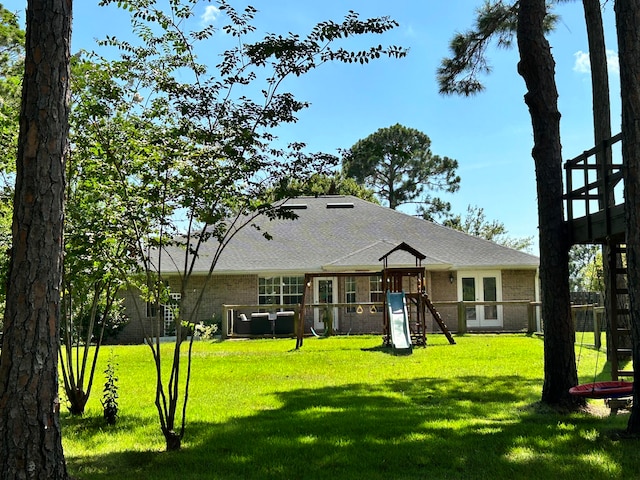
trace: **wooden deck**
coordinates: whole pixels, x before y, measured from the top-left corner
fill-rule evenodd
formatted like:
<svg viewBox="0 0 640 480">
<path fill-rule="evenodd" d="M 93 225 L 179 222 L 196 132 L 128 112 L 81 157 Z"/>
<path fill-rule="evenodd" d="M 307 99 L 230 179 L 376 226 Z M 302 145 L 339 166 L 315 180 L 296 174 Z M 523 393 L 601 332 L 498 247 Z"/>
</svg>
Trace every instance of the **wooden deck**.
<svg viewBox="0 0 640 480">
<path fill-rule="evenodd" d="M 568 219 L 571 235 L 571 244 L 603 244 L 610 240 L 620 238 L 624 243 L 625 233 L 625 213 L 624 204 L 620 204 L 612 207 L 606 210 L 601 210 L 583 217 Z"/>
</svg>

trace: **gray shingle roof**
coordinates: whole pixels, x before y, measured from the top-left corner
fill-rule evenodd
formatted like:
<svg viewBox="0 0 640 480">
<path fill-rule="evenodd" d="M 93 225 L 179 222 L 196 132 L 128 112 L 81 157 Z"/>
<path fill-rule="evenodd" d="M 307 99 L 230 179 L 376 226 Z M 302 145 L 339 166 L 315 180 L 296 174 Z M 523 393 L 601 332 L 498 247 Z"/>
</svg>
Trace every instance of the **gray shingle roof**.
<svg viewBox="0 0 640 480">
<path fill-rule="evenodd" d="M 514 268 L 535 269 L 539 262 L 538 257 L 485 240 L 350 196 L 299 197 L 287 203 L 306 206 L 296 210 L 297 220 L 258 220 L 261 231 L 248 227 L 240 231 L 225 249 L 215 269 L 217 273 L 260 272 L 309 272 L 372 269 L 380 269 L 383 264 L 377 260 L 403 241 L 426 256 L 421 265 L 433 270 L 450 269 Z M 392 253 L 388 265 L 415 265 L 415 258 L 402 251 Z M 196 271 L 208 271 L 211 256 L 208 248 L 201 252 Z M 266 231 L 272 236 L 273 240 L 266 240 L 262 234 Z"/>
</svg>

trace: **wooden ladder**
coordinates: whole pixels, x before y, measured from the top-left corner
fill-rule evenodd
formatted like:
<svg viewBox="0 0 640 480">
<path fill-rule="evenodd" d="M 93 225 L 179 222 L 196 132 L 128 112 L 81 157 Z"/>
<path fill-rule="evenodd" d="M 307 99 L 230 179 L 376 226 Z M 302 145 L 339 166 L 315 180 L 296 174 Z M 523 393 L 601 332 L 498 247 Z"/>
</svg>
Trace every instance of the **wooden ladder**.
<svg viewBox="0 0 640 480">
<path fill-rule="evenodd" d="M 423 301 L 431 313 L 438 324 L 440 328 L 445 335 L 451 345 L 456 343 L 451 333 L 445 323 L 440 314 L 437 310 L 426 293 L 423 293 Z"/>
<path fill-rule="evenodd" d="M 610 243 L 608 263 L 609 269 L 610 290 L 612 296 L 609 320 L 609 334 L 608 339 L 612 345 L 607 348 L 609 359 L 611 363 L 611 379 L 616 381 L 623 377 L 632 377 L 634 372 L 632 368 L 624 368 L 629 362 L 632 357 L 629 298 L 629 292 L 627 284 L 626 257 L 626 247 L 619 243 Z"/>
</svg>

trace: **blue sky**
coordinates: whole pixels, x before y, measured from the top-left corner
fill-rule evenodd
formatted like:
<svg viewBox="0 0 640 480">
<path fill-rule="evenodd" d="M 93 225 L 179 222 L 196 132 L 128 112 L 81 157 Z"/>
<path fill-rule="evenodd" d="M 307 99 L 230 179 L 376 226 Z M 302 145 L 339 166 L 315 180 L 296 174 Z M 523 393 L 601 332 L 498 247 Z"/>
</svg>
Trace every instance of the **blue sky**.
<svg viewBox="0 0 640 480">
<path fill-rule="evenodd" d="M 442 58 L 448 55 L 448 44 L 454 32 L 467 30 L 472 24 L 475 9 L 482 5 L 482 0 L 397 0 L 393 2 L 378 0 L 326 0 L 322 2 L 293 0 L 230 1 L 237 9 L 249 3 L 259 10 L 256 20 L 259 31 L 285 34 L 289 32 L 303 34 L 319 21 L 331 19 L 339 22 L 350 9 L 364 17 L 389 15 L 401 25 L 386 34 L 361 39 L 349 38 L 344 46 L 378 45 L 400 45 L 410 49 L 407 58 L 396 60 L 384 59 L 368 65 L 325 64 L 311 74 L 288 82 L 285 88 L 313 105 L 299 116 L 299 123 L 279 130 L 281 140 L 306 142 L 309 150 L 336 153 L 379 129 L 399 123 L 424 132 L 431 138 L 433 153 L 458 159 L 461 188 L 457 193 L 443 197 L 452 203 L 453 212 L 465 214 L 467 205 L 481 206 L 490 220 L 496 219 L 504 223 L 511 237 L 534 236 L 537 254 L 537 209 L 534 165 L 531 157 L 532 133 L 530 118 L 523 100 L 526 86 L 516 70 L 517 50 L 492 49 L 488 52 L 494 72 L 485 79 L 486 91 L 470 98 L 440 96 L 435 74 Z M 549 36 L 555 60 L 564 159 L 572 158 L 592 146 L 591 88 L 588 66 L 588 47 L 581 1 L 561 4 L 555 12 L 562 16 L 558 28 Z M 129 15 L 113 6 L 99 8 L 97 0 L 74 1 L 72 51 L 97 49 L 95 40 L 111 34 L 125 39 L 130 34 Z M 611 52 L 612 125 L 614 133 L 619 132 L 620 120 L 619 85 L 615 55 L 616 45 L 612 2 L 608 2 L 604 10 L 607 47 Z M 216 3 L 203 2 L 198 17 L 222 26 L 225 19 L 210 6 Z M 211 52 L 219 52 L 225 36 L 220 32 L 211 41 Z M 4 5 L 11 10 L 25 9 L 25 0 L 10 0 Z"/>
</svg>

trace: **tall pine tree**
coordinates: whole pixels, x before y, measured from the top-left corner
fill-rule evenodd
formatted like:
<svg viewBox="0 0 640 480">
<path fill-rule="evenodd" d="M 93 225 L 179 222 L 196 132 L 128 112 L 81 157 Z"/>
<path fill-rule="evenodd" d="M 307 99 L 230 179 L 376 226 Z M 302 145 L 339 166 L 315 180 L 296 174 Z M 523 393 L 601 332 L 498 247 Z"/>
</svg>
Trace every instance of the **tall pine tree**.
<svg viewBox="0 0 640 480">
<path fill-rule="evenodd" d="M 26 17 L 25 71 L 20 118 L 13 225 L 13 236 L 2 349 L 0 356 L 0 479 L 68 479 L 62 447 L 59 414 L 57 357 L 63 236 L 64 159 L 68 149 L 68 113 L 71 18 L 71 0 L 28 0 Z"/>
</svg>

